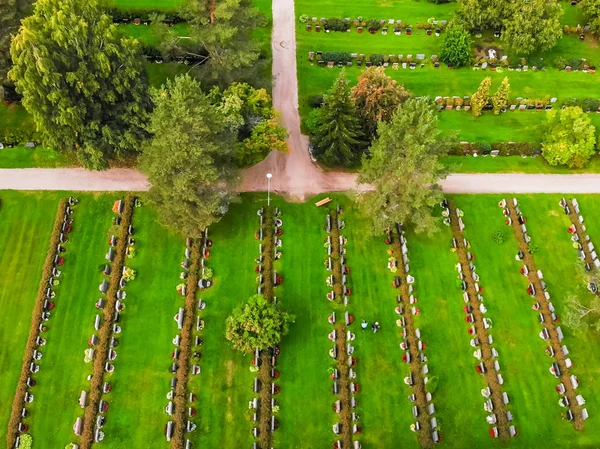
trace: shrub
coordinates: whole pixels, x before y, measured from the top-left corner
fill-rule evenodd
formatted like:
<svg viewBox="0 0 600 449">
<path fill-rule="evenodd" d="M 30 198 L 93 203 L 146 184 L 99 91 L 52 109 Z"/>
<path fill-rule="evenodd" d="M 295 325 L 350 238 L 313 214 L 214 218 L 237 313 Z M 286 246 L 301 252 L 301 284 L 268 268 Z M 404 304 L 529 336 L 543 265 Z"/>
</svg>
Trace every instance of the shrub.
<svg viewBox="0 0 600 449">
<path fill-rule="evenodd" d="M 436 376 L 431 376 L 428 381 L 426 387 L 428 392 L 432 394 L 436 392 L 439 382 L 439 378 Z"/>
<path fill-rule="evenodd" d="M 304 14 L 299 17 L 299 21 L 302 23 L 307 23 L 309 19 L 309 16 L 306 14 Z"/>
<path fill-rule="evenodd" d="M 380 26 L 379 20 L 373 19 L 366 21 L 366 25 L 369 30 L 378 30 Z"/>
<path fill-rule="evenodd" d="M 323 95 L 313 95 L 308 98 L 308 105 L 312 108 L 319 108 L 322 106 L 323 102 Z"/>
<path fill-rule="evenodd" d="M 504 231 L 502 230 L 496 230 L 493 235 L 492 237 L 493 241 L 499 244 L 501 244 L 505 242 L 506 240 L 506 235 Z"/>
<path fill-rule="evenodd" d="M 469 33 L 461 26 L 455 25 L 447 29 L 444 35 L 444 39 L 440 55 L 440 59 L 447 64 L 457 67 L 468 65 L 470 63 L 472 54 L 472 50 L 471 50 L 473 42 Z"/>
<path fill-rule="evenodd" d="M 560 57 L 555 58 L 553 62 L 554 67 L 558 70 L 564 70 L 567 65 L 569 65 L 569 60 L 562 56 L 558 56 Z"/>
<path fill-rule="evenodd" d="M 376 66 L 380 66 L 383 64 L 384 60 L 384 55 L 382 54 L 372 54 L 369 56 L 369 60 L 373 63 L 372 64 Z"/>
<path fill-rule="evenodd" d="M 32 442 L 33 440 L 31 435 L 25 433 L 25 434 L 20 435 L 19 448 L 20 449 L 31 449 L 32 447 Z"/>
<path fill-rule="evenodd" d="M 348 30 L 349 28 L 349 23 L 344 20 L 345 19 L 335 18 L 330 18 L 332 19 L 328 19 L 327 24 L 328 28 L 332 31 L 337 31 L 344 32 Z"/>
<path fill-rule="evenodd" d="M 333 62 L 336 64 L 341 63 L 345 64 L 348 62 L 352 61 L 351 55 L 350 53 L 342 52 L 324 52 L 323 56 L 323 60 L 327 62 Z"/>
</svg>

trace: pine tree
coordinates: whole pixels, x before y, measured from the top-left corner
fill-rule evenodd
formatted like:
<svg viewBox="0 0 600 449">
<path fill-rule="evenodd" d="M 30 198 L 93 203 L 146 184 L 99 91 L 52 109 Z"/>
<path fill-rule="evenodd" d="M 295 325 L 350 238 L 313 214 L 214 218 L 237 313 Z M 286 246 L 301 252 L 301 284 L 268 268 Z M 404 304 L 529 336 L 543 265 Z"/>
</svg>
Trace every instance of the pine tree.
<svg viewBox="0 0 600 449">
<path fill-rule="evenodd" d="M 151 115 L 149 130 L 154 136 L 146 145 L 140 160 L 140 167 L 147 175 L 152 186 L 148 194 L 149 200 L 157 209 L 161 223 L 191 237 L 199 237 L 204 229 L 225 214 L 233 197 L 232 186 L 237 179 L 233 161 L 236 146 L 234 133 L 229 129 L 223 115 L 211 101 L 210 97 L 202 92 L 199 82 L 187 75 L 167 80 L 166 85 L 152 91 L 152 97 L 155 107 Z"/>
<path fill-rule="evenodd" d="M 55 149 L 76 150 L 81 163 L 88 169 L 105 169 L 110 159 L 123 157 L 136 151 L 148 134 L 143 130 L 147 120 L 147 111 L 150 106 L 143 60 L 136 40 L 123 37 L 112 22 L 112 18 L 101 11 L 96 0 L 37 0 L 33 15 L 24 19 L 19 32 L 12 41 L 11 52 L 14 65 L 9 74 L 23 98 L 23 105 L 33 117 L 44 144 Z"/>
<path fill-rule="evenodd" d="M 491 77 L 486 77 L 481 83 L 477 91 L 473 95 L 470 100 L 472 115 L 476 117 L 480 116 L 483 109 L 487 104 L 489 98 L 489 94 L 491 83 Z"/>
<path fill-rule="evenodd" d="M 361 139 L 363 135 L 355 107 L 351 99 L 349 83 L 346 77 L 345 69 L 342 69 L 332 88 L 328 93 L 323 106 L 319 111 L 319 117 L 316 131 L 311 142 L 315 145 L 314 154 L 328 165 L 336 165 L 351 166 L 359 161 L 365 144 Z"/>
<path fill-rule="evenodd" d="M 256 8 L 252 7 L 250 0 L 210 0 L 204 1 L 188 0 L 184 3 L 182 14 L 188 21 L 191 37 L 203 48 L 207 55 L 201 73 L 202 78 L 211 83 L 224 87 L 234 81 L 247 80 L 251 78 L 254 71 L 259 69 L 260 47 L 252 35 L 253 29 L 266 25 L 266 19 Z"/>
<path fill-rule="evenodd" d="M 494 95 L 491 99 L 493 106 L 493 111 L 494 115 L 499 115 L 500 111 L 506 107 L 508 103 L 510 92 L 510 86 L 509 81 L 507 77 L 505 77 L 502 82 L 498 89 Z"/>
</svg>

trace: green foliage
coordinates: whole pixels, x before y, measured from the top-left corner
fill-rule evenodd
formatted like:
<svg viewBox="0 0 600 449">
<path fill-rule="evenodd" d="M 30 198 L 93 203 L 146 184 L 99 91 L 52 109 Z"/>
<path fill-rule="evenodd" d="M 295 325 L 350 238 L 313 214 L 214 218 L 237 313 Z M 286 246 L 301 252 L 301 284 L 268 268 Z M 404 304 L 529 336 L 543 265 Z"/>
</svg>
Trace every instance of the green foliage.
<svg viewBox="0 0 600 449">
<path fill-rule="evenodd" d="M 477 91 L 472 95 L 471 100 L 471 111 L 473 116 L 478 117 L 480 116 L 483 109 L 486 105 L 488 101 L 489 97 L 489 93 L 491 84 L 491 77 L 485 77 L 482 81 Z"/>
<path fill-rule="evenodd" d="M 439 382 L 439 378 L 436 376 L 431 376 L 428 381 L 426 385 L 426 388 L 429 393 L 434 394 L 437 389 Z"/>
<path fill-rule="evenodd" d="M 304 14 L 299 17 L 299 21 L 302 23 L 307 23 L 309 19 L 309 16 L 306 14 Z"/>
<path fill-rule="evenodd" d="M 370 55 L 369 56 L 369 61 L 375 66 L 380 66 L 383 64 L 384 60 L 384 55 L 382 54 L 372 54 Z"/>
<path fill-rule="evenodd" d="M 225 87 L 234 81 L 254 79 L 260 67 L 259 60 L 260 52 L 259 45 L 251 32 L 256 28 L 266 25 L 266 19 L 257 9 L 252 7 L 250 0 L 210 0 L 206 1 L 186 0 L 181 13 L 187 20 L 190 27 L 190 34 L 193 40 L 203 48 L 207 55 L 200 74 L 205 82 Z"/>
<path fill-rule="evenodd" d="M 158 211 L 160 220 L 163 225 L 176 229 L 185 236 L 200 237 L 204 229 L 224 215 L 234 195 L 231 190 L 237 178 L 232 161 L 235 149 L 235 136 L 228 127 L 222 113 L 201 90 L 199 82 L 186 75 L 167 81 L 166 85 L 152 91 L 152 96 L 155 106 L 148 129 L 154 136 L 145 147 L 140 160 L 140 167 L 147 175 L 152 186 L 147 196 Z"/>
<path fill-rule="evenodd" d="M 226 337 L 231 343 L 233 348 L 244 353 L 251 353 L 257 347 L 262 350 L 278 345 L 283 337 L 289 330 L 289 324 L 293 323 L 294 317 L 283 310 L 279 303 L 268 302 L 263 295 L 253 295 L 243 307 L 236 308 L 226 321 Z"/>
<path fill-rule="evenodd" d="M 236 163 L 240 167 L 253 165 L 261 161 L 273 150 L 281 152 L 287 152 L 288 150 L 285 140 L 288 135 L 286 129 L 279 124 L 276 119 L 269 119 L 261 122 L 253 128 L 252 135 L 239 144 L 235 157 Z"/>
<path fill-rule="evenodd" d="M 580 0 L 579 7 L 583 14 L 585 21 L 584 23 L 590 26 L 590 28 L 597 36 L 600 35 L 600 0 Z"/>
<path fill-rule="evenodd" d="M 581 168 L 585 166 L 591 157 L 595 154 L 596 134 L 590 119 L 580 107 L 574 106 L 559 110 L 552 110 L 548 112 L 545 132 L 542 138 L 542 154 L 550 165 L 566 165 L 570 168 Z"/>
<path fill-rule="evenodd" d="M 539 251 L 539 247 L 537 245 L 533 244 L 529 244 L 528 249 L 529 253 L 533 255 Z"/>
<path fill-rule="evenodd" d="M 307 101 L 310 107 L 313 108 L 319 108 L 322 106 L 324 99 L 323 100 L 323 95 L 313 95 L 309 97 Z"/>
<path fill-rule="evenodd" d="M 33 117 L 44 145 L 61 150 L 76 150 L 82 164 L 89 169 L 105 169 L 110 159 L 123 157 L 136 151 L 147 135 L 144 131 L 148 116 L 149 101 L 144 67 L 136 40 L 122 37 L 108 15 L 102 13 L 96 0 L 82 2 L 77 0 L 41 0 L 36 2 L 33 15 L 24 20 L 21 28 L 12 43 L 11 52 L 14 65 L 9 75 L 16 85 L 17 91 L 23 95 L 23 105 Z"/>
<path fill-rule="evenodd" d="M 468 31 L 461 25 L 453 25 L 446 30 L 440 54 L 440 59 L 444 62 L 453 66 L 458 67 L 468 65 L 471 61 L 472 49 L 473 41 Z"/>
<path fill-rule="evenodd" d="M 505 77 L 502 82 L 495 94 L 492 96 L 491 100 L 493 107 L 493 111 L 494 115 L 499 115 L 502 109 L 506 108 L 508 104 L 510 92 L 510 85 L 507 77 Z"/>
<path fill-rule="evenodd" d="M 370 157 L 364 156 L 358 180 L 361 183 L 371 183 L 375 188 L 375 192 L 364 197 L 363 205 L 366 215 L 371 217 L 373 233 L 378 234 L 384 229 L 392 227 L 396 223 L 412 224 L 417 232 L 426 231 L 429 235 L 436 230 L 437 222 L 431 213 L 433 207 L 441 201 L 442 194 L 437 182 L 448 173 L 438 159 L 446 155 L 453 140 L 453 136 L 443 136 L 438 127 L 438 116 L 433 104 L 426 101 L 409 99 L 399 107 L 390 122 L 379 122 L 378 136 L 370 148 Z"/>
<path fill-rule="evenodd" d="M 327 27 L 332 31 L 337 31 L 344 32 L 348 30 L 349 28 L 349 22 L 343 19 L 339 18 L 329 18 L 327 21 Z"/>
<path fill-rule="evenodd" d="M 336 64 L 341 63 L 345 64 L 348 62 L 352 61 L 351 54 L 347 52 L 324 52 L 322 57 L 324 61 L 329 62 L 333 62 Z"/>
<path fill-rule="evenodd" d="M 361 139 L 363 134 L 357 116 L 355 107 L 351 99 L 349 83 L 344 69 L 337 78 L 332 88 L 328 93 L 322 108 L 318 110 L 318 124 L 312 140 L 315 146 L 314 155 L 329 165 L 336 165 L 351 166 L 359 161 L 364 145 Z"/>
<path fill-rule="evenodd" d="M 492 238 L 495 243 L 501 244 L 505 242 L 506 240 L 506 233 L 502 230 L 496 230 L 493 234 Z"/>
<path fill-rule="evenodd" d="M 33 439 L 31 435 L 25 433 L 20 435 L 19 445 L 19 449 L 31 449 L 32 445 Z"/>
<path fill-rule="evenodd" d="M 457 21 L 463 25 L 468 30 L 491 28 L 497 28 L 502 26 L 502 19 L 506 16 L 507 8 L 506 0 L 458 0 L 458 8 L 456 13 Z"/>
<path fill-rule="evenodd" d="M 410 94 L 404 87 L 387 75 L 383 67 L 373 67 L 361 72 L 358 79 L 357 85 L 352 88 L 351 92 L 351 96 L 356 108 L 366 137 L 369 141 L 375 136 L 378 122 L 382 120 L 388 122 L 401 103 L 409 98 Z"/>
<path fill-rule="evenodd" d="M 16 32 L 18 25 L 17 5 L 16 0 L 2 0 L 0 3 L 0 85 L 2 85 L 6 80 L 6 76 L 11 64 L 10 49 L 11 34 Z M 0 91 L 0 99 L 1 101 L 4 95 Z"/>
<path fill-rule="evenodd" d="M 562 36 L 561 18 L 563 13 L 562 7 L 559 2 L 543 0 L 529 0 L 525 2 L 519 2 L 506 9 L 513 12 L 504 21 L 504 30 L 501 37 L 502 42 L 512 53 L 520 55 L 528 55 L 535 52 L 541 52 L 551 49 Z"/>
</svg>

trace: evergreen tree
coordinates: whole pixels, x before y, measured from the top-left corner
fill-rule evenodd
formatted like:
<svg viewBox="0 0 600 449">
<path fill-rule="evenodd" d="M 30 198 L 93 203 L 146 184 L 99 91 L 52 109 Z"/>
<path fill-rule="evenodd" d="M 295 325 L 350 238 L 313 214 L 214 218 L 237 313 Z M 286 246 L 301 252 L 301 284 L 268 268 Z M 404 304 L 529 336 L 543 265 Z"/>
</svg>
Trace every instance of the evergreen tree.
<svg viewBox="0 0 600 449">
<path fill-rule="evenodd" d="M 499 115 L 500 111 L 505 108 L 508 104 L 509 97 L 510 93 L 510 86 L 509 81 L 507 77 L 505 77 L 502 82 L 498 89 L 494 95 L 491 99 L 494 115 Z"/>
<path fill-rule="evenodd" d="M 500 41 L 514 54 L 521 55 L 528 55 L 535 52 L 541 52 L 551 49 L 562 36 L 562 30 L 561 19 L 563 12 L 562 6 L 557 1 L 539 0 L 529 0 L 525 2 L 519 2 L 507 8 L 507 16 L 504 22 L 504 30 Z"/>
<path fill-rule="evenodd" d="M 136 40 L 122 37 L 109 16 L 101 12 L 96 0 L 37 0 L 33 15 L 27 17 L 12 43 L 11 52 L 14 65 L 9 74 L 23 98 L 23 105 L 33 117 L 44 144 L 57 149 L 76 150 L 81 163 L 89 169 L 102 169 L 107 167 L 109 159 L 122 157 L 135 151 L 147 136 L 144 130 L 149 104 L 144 66 Z"/>
<path fill-rule="evenodd" d="M 471 62 L 473 41 L 469 33 L 460 25 L 453 25 L 446 30 L 444 34 L 444 38 L 440 55 L 440 59 L 446 63 L 458 67 L 467 65 Z"/>
<path fill-rule="evenodd" d="M 433 207 L 441 201 L 442 193 L 437 183 L 448 172 L 438 158 L 447 155 L 454 136 L 443 136 L 438 127 L 438 114 L 432 104 L 424 100 L 411 99 L 402 104 L 389 122 L 379 122 L 377 137 L 369 151 L 370 157 L 364 156 L 358 182 L 374 184 L 375 192 L 364 195 L 362 203 L 367 216 L 371 217 L 374 233 L 378 234 L 397 223 L 412 224 L 417 232 L 426 232 L 430 234 L 437 229 L 437 220 L 431 213 Z"/>
<path fill-rule="evenodd" d="M 346 77 L 345 69 L 342 69 L 332 88 L 328 93 L 323 106 L 319 111 L 319 117 L 316 131 L 311 142 L 315 145 L 314 154 L 328 165 L 339 165 L 350 166 L 359 161 L 365 144 L 361 139 L 363 135 L 355 107 L 351 99 L 349 83 Z"/>
<path fill-rule="evenodd" d="M 10 68 L 11 64 L 10 49 L 11 37 L 16 31 L 18 23 L 17 5 L 16 0 L 0 0 L 0 86 L 7 81 L 7 73 Z M 2 99 L 2 95 L 0 95 L 0 100 Z"/>
<path fill-rule="evenodd" d="M 480 116 L 483 109 L 487 104 L 489 97 L 489 93 L 491 85 L 491 77 L 486 77 L 481 83 L 477 91 L 472 96 L 470 101 L 471 109 L 473 116 L 478 117 Z"/>
<path fill-rule="evenodd" d="M 235 135 L 227 126 L 222 114 L 211 101 L 210 97 L 201 91 L 199 82 L 186 75 L 167 80 L 166 86 L 151 90 L 155 108 L 152 114 L 149 129 L 154 136 L 147 144 L 140 159 L 140 167 L 147 175 L 152 186 L 148 194 L 150 202 L 156 207 L 162 224 L 177 230 L 186 236 L 199 237 L 204 229 L 226 213 L 230 202 L 235 196 L 232 192 L 232 185 L 237 178 L 232 161 L 235 150 Z"/>
<path fill-rule="evenodd" d="M 366 136 L 369 140 L 374 138 L 377 128 L 378 121 L 389 121 L 396 110 L 401 103 L 409 98 L 410 94 L 403 86 L 398 84 L 397 81 L 386 75 L 384 67 L 373 67 L 361 72 L 359 76 L 357 85 L 352 88 L 351 92 L 351 96 L 356 108 Z"/>
<path fill-rule="evenodd" d="M 188 21 L 191 36 L 206 52 L 206 57 L 201 75 L 206 81 L 224 87 L 235 81 L 252 79 L 253 70 L 261 68 L 258 62 L 260 54 L 259 46 L 252 34 L 253 29 L 266 25 L 266 18 L 251 6 L 251 0 L 209 0 L 205 1 L 187 0 L 184 4 L 182 13 Z"/>
</svg>

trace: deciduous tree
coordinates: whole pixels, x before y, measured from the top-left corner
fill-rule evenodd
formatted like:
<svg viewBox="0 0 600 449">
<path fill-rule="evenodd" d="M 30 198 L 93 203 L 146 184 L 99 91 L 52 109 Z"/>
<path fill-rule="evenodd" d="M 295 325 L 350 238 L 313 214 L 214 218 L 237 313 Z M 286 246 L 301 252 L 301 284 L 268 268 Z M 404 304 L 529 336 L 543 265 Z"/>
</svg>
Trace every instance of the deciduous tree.
<svg viewBox="0 0 600 449">
<path fill-rule="evenodd" d="M 600 35 L 600 0 L 580 0 L 579 7 L 583 14 L 585 20 L 585 24 L 589 25 L 591 29 L 597 36 Z"/>
<path fill-rule="evenodd" d="M 504 30 L 501 37 L 501 41 L 514 55 L 528 55 L 535 52 L 540 52 L 551 49 L 562 35 L 561 19 L 563 10 L 559 2 L 544 0 L 529 0 L 525 2 L 515 2 L 505 9 L 508 13 L 504 21 Z"/>
<path fill-rule="evenodd" d="M 473 40 L 472 40 L 469 32 L 465 30 L 463 26 L 459 25 L 453 25 L 446 30 L 444 34 L 444 38 L 440 55 L 440 59 L 444 62 L 453 66 L 458 67 L 468 65 L 471 61 Z"/>
<path fill-rule="evenodd" d="M 502 26 L 502 21 L 506 16 L 507 4 L 507 0 L 458 0 L 458 8 L 456 13 L 458 22 L 464 25 L 466 29 L 470 30 L 477 29 L 498 28 Z"/>
<path fill-rule="evenodd" d="M 507 77 L 505 77 L 502 82 L 495 94 L 492 96 L 491 100 L 493 107 L 493 111 L 494 115 L 499 115 L 500 111 L 507 106 L 509 98 L 510 92 L 510 86 L 509 81 Z"/>
<path fill-rule="evenodd" d="M 222 114 L 212 102 L 209 96 L 202 92 L 199 82 L 186 75 L 170 80 L 159 89 L 152 89 L 152 96 L 155 106 L 149 127 L 153 137 L 145 146 L 140 161 L 140 167 L 147 175 L 152 186 L 148 194 L 149 199 L 156 207 L 162 224 L 177 230 L 186 236 L 199 237 L 205 228 L 216 221 L 227 212 L 230 201 L 236 197 L 231 188 L 237 178 L 233 163 L 235 148 L 235 135 L 227 128 Z"/>
<path fill-rule="evenodd" d="M 346 77 L 345 69 L 343 69 L 328 93 L 323 106 L 319 111 L 319 117 L 316 131 L 312 141 L 315 147 L 314 154 L 325 163 L 329 165 L 337 165 L 350 166 L 359 161 L 364 148 L 363 135 L 355 107 L 351 99 L 349 83 Z"/>
<path fill-rule="evenodd" d="M 491 77 L 485 77 L 482 81 L 478 89 L 472 96 L 470 102 L 472 115 L 476 117 L 480 116 L 483 109 L 486 105 L 489 99 L 489 93 L 491 85 Z"/>
<path fill-rule="evenodd" d="M 399 105 L 410 97 L 410 93 L 405 88 L 387 75 L 386 76 L 384 67 L 373 67 L 361 72 L 359 76 L 357 85 L 352 88 L 351 93 L 351 97 L 354 103 L 366 137 L 370 140 L 375 136 L 378 121 L 389 121 Z"/>
<path fill-rule="evenodd" d="M 10 73 L 19 93 L 23 95 L 23 104 L 32 116 L 45 145 L 62 150 L 76 150 L 81 163 L 89 169 L 102 169 L 107 167 L 109 159 L 122 157 L 136 151 L 147 136 L 144 131 L 149 103 L 145 73 L 137 41 L 121 37 L 110 17 L 101 11 L 96 0 L 38 0 L 35 5 L 34 14 L 24 19 L 21 29 L 12 42 L 11 52 L 14 65 Z"/>
<path fill-rule="evenodd" d="M 591 124 L 591 120 L 580 107 L 568 107 L 561 110 L 552 110 L 548 111 L 546 127 L 542 140 L 542 154 L 550 165 L 566 165 L 570 168 L 583 168 L 595 153 L 596 138 L 595 127 Z"/>
<path fill-rule="evenodd" d="M 417 232 L 426 232 L 430 234 L 436 230 L 437 222 L 431 213 L 433 207 L 442 200 L 442 192 L 437 182 L 447 174 L 447 170 L 438 159 L 447 154 L 453 140 L 453 136 L 443 136 L 438 127 L 438 115 L 433 105 L 427 101 L 410 99 L 399 107 L 390 122 L 380 122 L 376 139 L 370 149 L 370 156 L 363 156 L 363 165 L 358 179 L 359 183 L 371 183 L 375 188 L 375 192 L 362 196 L 362 205 L 366 213 L 372 220 L 373 232 L 377 234 L 397 223 L 412 224 Z"/>
<path fill-rule="evenodd" d="M 236 308 L 226 321 L 226 337 L 231 343 L 233 348 L 246 354 L 253 352 L 255 348 L 262 350 L 278 345 L 289 330 L 289 325 L 294 321 L 294 317 L 285 312 L 279 303 L 267 301 L 264 296 L 259 294 L 251 297 L 243 307 Z"/>
</svg>

